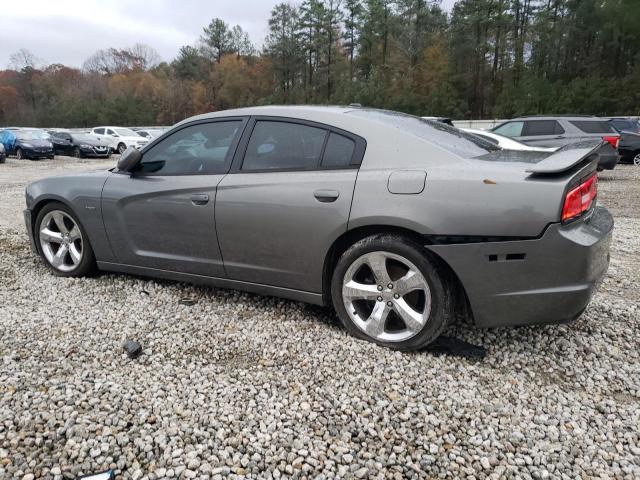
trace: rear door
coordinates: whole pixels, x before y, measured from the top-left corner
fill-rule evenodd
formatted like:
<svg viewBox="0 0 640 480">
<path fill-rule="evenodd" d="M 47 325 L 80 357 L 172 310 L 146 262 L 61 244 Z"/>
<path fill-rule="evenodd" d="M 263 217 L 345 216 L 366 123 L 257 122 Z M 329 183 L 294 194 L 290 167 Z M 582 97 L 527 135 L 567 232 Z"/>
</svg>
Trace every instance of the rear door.
<svg viewBox="0 0 640 480">
<path fill-rule="evenodd" d="M 215 225 L 215 199 L 217 185 L 230 168 L 231 160 L 247 119 L 235 118 L 210 120 L 187 125 L 164 138 L 143 153 L 140 168 L 132 174 L 113 173 L 108 179 L 103 189 L 102 200 L 103 217 L 110 244 L 119 263 L 127 265 L 216 277 L 225 277 Z"/>
<path fill-rule="evenodd" d="M 334 239 L 346 231 L 358 168 L 364 154 L 365 142 L 362 138 L 324 125 L 299 120 L 268 117 L 256 117 L 251 122 L 241 143 L 231 171 L 219 184 L 216 202 L 216 226 L 225 268 L 230 279 L 313 292 L 321 292 L 324 259 Z"/>
</svg>

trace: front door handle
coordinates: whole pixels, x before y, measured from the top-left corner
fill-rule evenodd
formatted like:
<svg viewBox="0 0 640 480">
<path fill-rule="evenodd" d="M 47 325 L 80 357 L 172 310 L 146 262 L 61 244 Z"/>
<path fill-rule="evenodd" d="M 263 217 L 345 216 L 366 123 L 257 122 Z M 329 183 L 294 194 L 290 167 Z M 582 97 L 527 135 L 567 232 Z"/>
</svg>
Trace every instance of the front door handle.
<svg viewBox="0 0 640 480">
<path fill-rule="evenodd" d="M 328 203 L 333 202 L 337 200 L 339 196 L 339 192 L 335 190 L 326 190 L 322 189 L 314 191 L 314 197 L 320 202 L 324 203 Z"/>
<path fill-rule="evenodd" d="M 205 194 L 194 194 L 192 195 L 191 196 L 191 202 L 195 205 L 204 205 L 208 203 L 209 201 L 209 195 Z"/>
<path fill-rule="evenodd" d="M 563 135 L 559 135 L 554 138 L 556 139 L 564 139 L 565 137 Z"/>
</svg>

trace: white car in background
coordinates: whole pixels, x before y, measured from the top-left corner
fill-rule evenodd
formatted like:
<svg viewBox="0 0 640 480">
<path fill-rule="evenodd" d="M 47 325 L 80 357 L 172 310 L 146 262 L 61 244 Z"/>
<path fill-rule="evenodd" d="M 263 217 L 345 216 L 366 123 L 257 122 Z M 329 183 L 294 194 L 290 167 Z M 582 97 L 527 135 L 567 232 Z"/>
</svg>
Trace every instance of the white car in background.
<svg viewBox="0 0 640 480">
<path fill-rule="evenodd" d="M 160 128 L 150 128 L 146 129 L 136 129 L 135 131 L 141 136 L 149 140 L 150 141 L 155 139 L 162 135 L 168 129 Z"/>
<path fill-rule="evenodd" d="M 103 126 L 101 127 L 96 127 L 91 130 L 90 134 L 97 137 L 97 139 L 108 144 L 114 152 L 121 154 L 129 147 L 133 147 L 137 149 L 141 149 L 149 143 L 149 140 L 141 136 L 134 131 L 128 128 L 122 127 Z"/>
<path fill-rule="evenodd" d="M 465 128 L 459 128 L 463 131 L 477 136 L 504 149 L 510 150 L 523 151 L 552 152 L 556 151 L 559 147 L 536 147 L 528 145 L 508 137 L 484 130 Z"/>
</svg>

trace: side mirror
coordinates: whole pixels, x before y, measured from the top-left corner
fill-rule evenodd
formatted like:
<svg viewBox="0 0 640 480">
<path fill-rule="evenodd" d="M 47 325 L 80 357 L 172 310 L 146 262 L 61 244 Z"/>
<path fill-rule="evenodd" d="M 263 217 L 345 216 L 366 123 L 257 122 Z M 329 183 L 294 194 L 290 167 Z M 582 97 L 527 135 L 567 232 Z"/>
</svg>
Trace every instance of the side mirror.
<svg viewBox="0 0 640 480">
<path fill-rule="evenodd" d="M 117 139 L 118 135 L 119 134 L 114 133 L 111 134 L 112 137 L 116 137 Z"/>
<path fill-rule="evenodd" d="M 138 164 L 142 158 L 141 152 L 133 147 L 129 147 L 121 156 L 117 163 L 117 167 L 119 171 L 132 172 Z"/>
</svg>

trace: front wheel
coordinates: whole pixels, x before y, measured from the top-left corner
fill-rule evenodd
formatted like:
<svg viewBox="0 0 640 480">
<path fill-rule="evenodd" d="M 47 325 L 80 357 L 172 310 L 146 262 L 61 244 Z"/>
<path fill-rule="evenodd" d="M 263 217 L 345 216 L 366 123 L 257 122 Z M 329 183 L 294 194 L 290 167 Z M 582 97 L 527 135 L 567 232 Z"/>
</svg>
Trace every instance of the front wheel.
<svg viewBox="0 0 640 480">
<path fill-rule="evenodd" d="M 398 350 L 415 350 L 426 346 L 437 338 L 454 316 L 452 300 L 452 291 L 445 273 L 426 253 L 421 246 L 400 235 L 381 234 L 365 238 L 351 246 L 340 258 L 332 276 L 331 292 L 334 308 L 347 331 L 356 337 Z"/>
<path fill-rule="evenodd" d="M 73 153 L 75 158 L 82 158 L 82 154 L 81 150 L 77 147 L 75 147 Z"/>
<path fill-rule="evenodd" d="M 125 144 L 124 143 L 120 143 L 117 148 L 117 152 L 121 155 L 125 152 L 127 148 Z"/>
<path fill-rule="evenodd" d="M 633 158 L 633 164 L 636 166 L 640 166 L 640 153 Z"/>
<path fill-rule="evenodd" d="M 34 234 L 38 250 L 47 267 L 57 276 L 77 277 L 87 275 L 95 271 L 95 258 L 87 234 L 74 214 L 69 208 L 62 204 L 56 202 L 45 205 L 36 218 Z"/>
<path fill-rule="evenodd" d="M 23 150 L 20 148 L 19 147 L 16 151 L 16 158 L 19 160 L 23 160 L 24 158 Z"/>
</svg>

